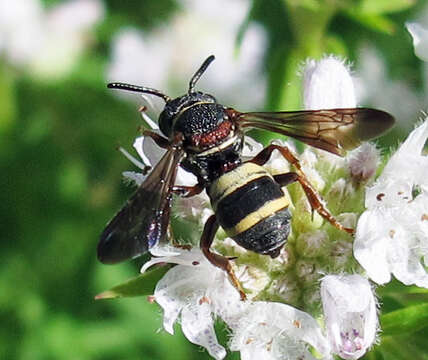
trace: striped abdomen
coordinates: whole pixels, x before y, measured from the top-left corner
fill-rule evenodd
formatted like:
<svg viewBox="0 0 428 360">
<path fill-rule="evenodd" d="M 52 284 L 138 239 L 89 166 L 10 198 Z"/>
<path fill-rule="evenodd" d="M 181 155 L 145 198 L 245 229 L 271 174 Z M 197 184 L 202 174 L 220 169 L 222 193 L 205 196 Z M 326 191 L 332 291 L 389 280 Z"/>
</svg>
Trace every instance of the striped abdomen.
<svg viewBox="0 0 428 360">
<path fill-rule="evenodd" d="M 290 214 L 288 208 L 289 203 L 280 186 L 264 168 L 253 163 L 247 162 L 224 174 L 213 182 L 207 190 L 218 221 L 228 235 L 236 241 L 240 246 L 255 252 L 275 256 L 286 241 L 290 230 Z"/>
</svg>

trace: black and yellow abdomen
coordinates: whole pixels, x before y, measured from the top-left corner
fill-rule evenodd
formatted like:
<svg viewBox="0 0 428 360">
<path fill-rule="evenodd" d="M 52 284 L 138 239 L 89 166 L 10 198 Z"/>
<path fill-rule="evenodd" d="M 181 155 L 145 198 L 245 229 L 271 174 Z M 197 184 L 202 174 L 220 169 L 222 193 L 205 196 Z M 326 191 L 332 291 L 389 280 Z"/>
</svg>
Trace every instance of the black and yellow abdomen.
<svg viewBox="0 0 428 360">
<path fill-rule="evenodd" d="M 211 200 L 211 204 L 216 215 L 218 223 L 222 226 L 226 233 L 241 246 L 254 252 L 276 256 L 286 241 L 290 231 L 290 214 L 288 208 L 289 203 L 280 186 L 264 168 L 251 162 L 247 162 L 224 174 L 212 182 L 208 189 L 208 194 Z"/>
</svg>

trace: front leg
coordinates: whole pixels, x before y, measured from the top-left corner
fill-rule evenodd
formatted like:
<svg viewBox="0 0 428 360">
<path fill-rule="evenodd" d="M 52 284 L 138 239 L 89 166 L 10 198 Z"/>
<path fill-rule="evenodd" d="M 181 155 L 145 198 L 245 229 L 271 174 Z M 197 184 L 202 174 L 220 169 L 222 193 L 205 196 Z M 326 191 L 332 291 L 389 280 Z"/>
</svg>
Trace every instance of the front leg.
<svg viewBox="0 0 428 360">
<path fill-rule="evenodd" d="M 197 185 L 191 186 L 187 186 L 177 185 L 172 188 L 173 193 L 186 198 L 194 196 L 201 193 L 204 189 L 205 188 L 204 184 L 200 183 L 195 184 Z"/>
<path fill-rule="evenodd" d="M 299 160 L 297 158 L 287 147 L 271 144 L 264 149 L 251 160 L 250 161 L 261 166 L 265 164 L 269 159 L 274 150 L 278 150 L 281 154 L 296 170 L 295 175 L 290 175 L 294 173 L 283 174 L 274 176 L 275 180 L 281 184 L 281 182 L 289 183 L 293 181 L 298 181 L 303 189 L 313 210 L 317 211 L 320 215 L 338 229 L 353 234 L 355 229 L 345 227 L 337 221 L 331 213 L 327 210 L 321 197 L 309 181 L 302 170 Z"/>
<path fill-rule="evenodd" d="M 211 252 L 210 249 L 216 233 L 219 227 L 217 220 L 215 215 L 212 215 L 205 224 L 203 232 L 200 243 L 201 250 L 209 261 L 215 266 L 220 268 L 225 271 L 228 275 L 229 279 L 232 284 L 238 291 L 242 300 L 246 300 L 246 296 L 232 268 L 230 261 L 227 257 Z"/>
<path fill-rule="evenodd" d="M 152 138 L 155 143 L 160 147 L 164 149 L 168 149 L 170 146 L 171 145 L 169 140 L 166 138 L 153 131 L 149 130 L 143 130 L 143 134 L 144 136 Z"/>
</svg>

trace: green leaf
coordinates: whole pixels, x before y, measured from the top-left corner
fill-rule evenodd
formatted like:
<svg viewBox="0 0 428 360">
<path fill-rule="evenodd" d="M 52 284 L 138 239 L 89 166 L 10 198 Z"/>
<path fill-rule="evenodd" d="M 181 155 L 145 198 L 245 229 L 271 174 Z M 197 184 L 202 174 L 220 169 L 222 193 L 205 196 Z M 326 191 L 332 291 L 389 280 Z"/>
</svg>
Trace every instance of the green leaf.
<svg viewBox="0 0 428 360">
<path fill-rule="evenodd" d="M 155 287 L 157 283 L 173 265 L 166 265 L 164 266 L 158 266 L 155 270 L 149 271 L 136 277 L 132 278 L 121 284 L 115 286 L 109 290 L 103 292 L 95 296 L 95 300 L 104 299 L 109 299 L 127 297 L 133 297 L 149 295 L 153 294 Z"/>
<path fill-rule="evenodd" d="M 362 0 L 358 6 L 358 11 L 365 14 L 376 14 L 380 15 L 381 14 L 397 12 L 405 10 L 409 8 L 415 4 L 416 0 L 375 0 L 377 1 L 369 0 Z"/>
<path fill-rule="evenodd" d="M 399 310 L 394 311 L 381 316 L 381 325 L 384 336 L 408 334 L 419 330 L 427 326 L 428 326 L 428 302 L 423 304 L 409 307 Z"/>
<path fill-rule="evenodd" d="M 415 360 L 427 360 L 426 349 L 425 342 L 426 344 L 426 335 L 421 334 L 423 337 L 423 345 L 419 346 L 417 339 L 418 335 L 414 333 L 409 336 L 407 334 L 403 334 L 403 336 L 383 337 L 380 346 L 375 349 L 382 355 L 382 359 L 387 360 L 406 360 L 410 359 Z"/>
<path fill-rule="evenodd" d="M 386 285 L 377 287 L 376 291 L 379 296 L 382 297 L 389 295 L 404 294 L 424 294 L 428 295 L 428 289 L 422 288 L 415 285 L 405 285 L 394 278 L 393 280 Z"/>
</svg>

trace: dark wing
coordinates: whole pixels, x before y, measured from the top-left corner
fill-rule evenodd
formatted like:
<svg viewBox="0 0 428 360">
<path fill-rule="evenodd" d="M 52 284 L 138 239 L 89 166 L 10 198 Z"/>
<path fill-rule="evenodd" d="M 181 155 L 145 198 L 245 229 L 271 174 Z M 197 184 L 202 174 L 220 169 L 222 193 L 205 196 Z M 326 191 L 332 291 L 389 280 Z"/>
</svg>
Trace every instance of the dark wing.
<svg viewBox="0 0 428 360">
<path fill-rule="evenodd" d="M 139 256 L 164 239 L 168 228 L 172 196 L 172 188 L 175 181 L 178 165 L 183 155 L 183 151 L 174 148 L 170 148 L 133 195 L 122 208 L 108 224 L 101 235 L 97 250 L 98 258 L 101 262 L 108 264 L 115 263 Z"/>
<path fill-rule="evenodd" d="M 242 113 L 232 109 L 226 110 L 230 118 L 235 121 L 238 126 L 243 129 L 248 128 L 256 128 L 263 129 L 292 137 L 317 148 L 322 149 L 341 156 L 345 155 L 345 150 L 349 150 L 358 146 L 363 142 L 374 138 L 380 135 L 394 125 L 394 118 L 389 114 L 383 111 L 369 108 L 348 108 L 346 109 L 312 110 L 289 112 L 264 112 Z"/>
</svg>

